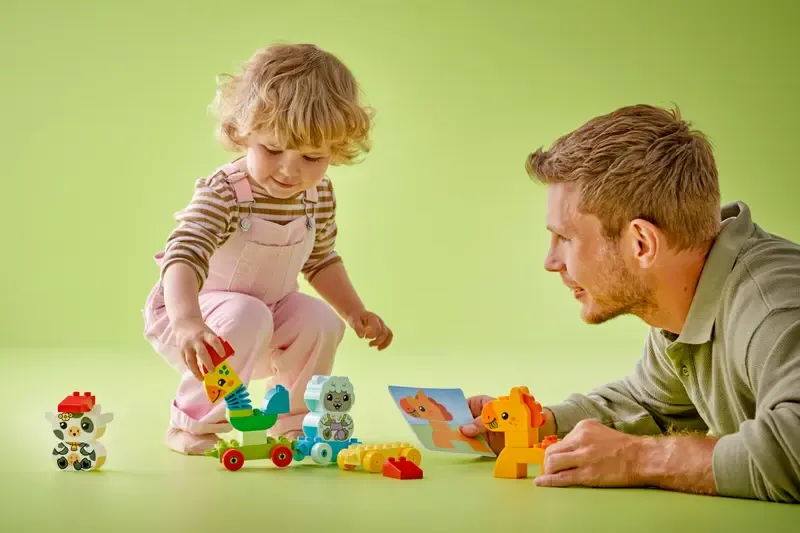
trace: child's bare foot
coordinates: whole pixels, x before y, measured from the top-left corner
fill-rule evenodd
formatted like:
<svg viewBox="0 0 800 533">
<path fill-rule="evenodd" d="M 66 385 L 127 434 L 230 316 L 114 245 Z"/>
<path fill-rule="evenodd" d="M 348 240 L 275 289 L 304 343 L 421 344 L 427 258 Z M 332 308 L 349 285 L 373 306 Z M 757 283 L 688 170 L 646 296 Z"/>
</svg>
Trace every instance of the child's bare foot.
<svg viewBox="0 0 800 533">
<path fill-rule="evenodd" d="M 179 453 L 189 455 L 203 455 L 205 451 L 212 449 L 220 439 L 216 434 L 210 434 L 196 435 L 177 428 L 170 427 L 167 431 L 165 438 L 166 445 L 171 449 Z"/>
</svg>

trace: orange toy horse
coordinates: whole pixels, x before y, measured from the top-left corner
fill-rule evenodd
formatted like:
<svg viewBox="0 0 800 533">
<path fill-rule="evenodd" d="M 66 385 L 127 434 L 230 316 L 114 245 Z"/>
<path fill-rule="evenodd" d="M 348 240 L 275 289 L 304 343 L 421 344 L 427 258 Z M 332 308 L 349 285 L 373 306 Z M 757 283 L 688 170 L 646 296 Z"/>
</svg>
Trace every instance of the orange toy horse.
<svg viewBox="0 0 800 533">
<path fill-rule="evenodd" d="M 543 443 L 539 443 L 539 429 L 544 423 L 542 407 L 530 393 L 527 387 L 512 387 L 509 396 L 502 396 L 486 404 L 481 413 L 482 422 L 488 430 L 505 433 L 505 445 L 497 459 L 494 471 L 494 477 L 515 479 L 526 478 L 529 464 L 543 465 L 545 448 L 557 440 L 548 437 Z"/>
<path fill-rule="evenodd" d="M 453 420 L 452 414 L 441 404 L 420 390 L 415 395 L 402 398 L 399 403 L 402 409 L 410 416 L 427 420 L 432 429 L 432 439 L 435 446 L 439 448 L 454 448 L 453 440 L 462 441 L 470 445 L 474 451 L 493 453 L 481 440 L 464 436 L 456 427 L 452 427 L 447 424 Z"/>
</svg>

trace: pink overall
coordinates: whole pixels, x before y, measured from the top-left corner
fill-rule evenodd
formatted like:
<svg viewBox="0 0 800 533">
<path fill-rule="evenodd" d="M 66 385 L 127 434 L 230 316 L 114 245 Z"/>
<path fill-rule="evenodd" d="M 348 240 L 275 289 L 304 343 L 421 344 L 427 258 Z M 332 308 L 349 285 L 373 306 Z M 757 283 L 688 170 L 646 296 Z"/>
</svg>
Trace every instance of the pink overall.
<svg viewBox="0 0 800 533">
<path fill-rule="evenodd" d="M 289 390 L 291 412 L 281 417 L 269 433 L 276 435 L 302 430 L 302 419 L 308 411 L 303 398 L 306 385 L 313 375 L 329 375 L 332 370 L 334 356 L 345 330 L 344 322 L 327 303 L 299 292 L 298 278 L 313 249 L 315 238 L 314 204 L 317 200 L 316 187 L 305 192 L 306 214 L 284 225 L 250 216 L 253 198 L 248 179 L 233 164 L 227 164 L 220 169 L 234 188 L 241 215 L 238 230 L 211 256 L 209 274 L 198 297 L 203 318 L 210 329 L 228 341 L 236 353 L 229 361 L 246 386 L 250 380 L 271 378 L 268 388 L 280 384 Z M 171 408 L 170 425 L 194 434 L 226 433 L 232 429 L 225 417 L 225 403 L 211 404 L 206 396 L 203 386 L 185 366 L 166 312 L 160 282 L 150 291 L 145 308 L 145 336 L 159 354 L 183 375 Z M 253 398 L 254 407 L 260 407 L 260 400 Z M 155 257 L 159 266 L 164 252 Z"/>
</svg>

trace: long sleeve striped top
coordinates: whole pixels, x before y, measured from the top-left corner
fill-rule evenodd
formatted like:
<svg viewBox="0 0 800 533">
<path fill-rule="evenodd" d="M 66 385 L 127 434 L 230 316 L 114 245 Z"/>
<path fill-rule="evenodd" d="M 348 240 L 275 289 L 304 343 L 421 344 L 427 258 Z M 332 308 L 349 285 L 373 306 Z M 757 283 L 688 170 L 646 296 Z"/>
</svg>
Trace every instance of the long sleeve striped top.
<svg viewBox="0 0 800 533">
<path fill-rule="evenodd" d="M 210 258 L 217 249 L 222 246 L 238 227 L 240 212 L 233 189 L 221 172 L 212 176 L 197 179 L 190 204 L 174 216 L 178 224 L 168 237 L 161 268 L 161 276 L 173 264 L 184 263 L 194 268 L 201 288 L 208 276 Z M 335 249 L 337 230 L 335 218 L 336 199 L 330 178 L 326 177 L 317 185 L 318 199 L 315 210 L 316 230 L 314 249 L 301 272 L 309 283 L 324 268 L 341 260 Z M 251 216 L 284 225 L 299 217 L 306 216 L 302 196 L 288 199 L 278 199 L 269 196 L 263 188 L 251 182 L 254 203 Z"/>
</svg>

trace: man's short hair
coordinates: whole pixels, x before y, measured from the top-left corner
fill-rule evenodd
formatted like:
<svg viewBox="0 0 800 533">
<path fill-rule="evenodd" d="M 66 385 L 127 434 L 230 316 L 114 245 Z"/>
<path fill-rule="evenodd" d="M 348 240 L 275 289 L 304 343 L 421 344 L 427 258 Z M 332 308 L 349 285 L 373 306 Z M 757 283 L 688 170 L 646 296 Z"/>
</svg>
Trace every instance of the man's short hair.
<svg viewBox="0 0 800 533">
<path fill-rule="evenodd" d="M 561 137 L 546 151 L 540 149 L 527 156 L 526 167 L 529 177 L 545 184 L 566 183 L 575 185 L 582 191 L 578 211 L 597 216 L 602 224 L 604 237 L 615 240 L 631 220 L 638 218 L 652 222 L 664 232 L 669 247 L 675 249 L 692 249 L 717 236 L 720 224 L 720 194 L 717 170 L 711 145 L 702 133 L 691 129 L 690 123 L 682 120 L 678 109 L 669 110 L 647 105 L 636 105 L 621 108 L 605 115 L 594 118 L 577 129 Z"/>
</svg>

